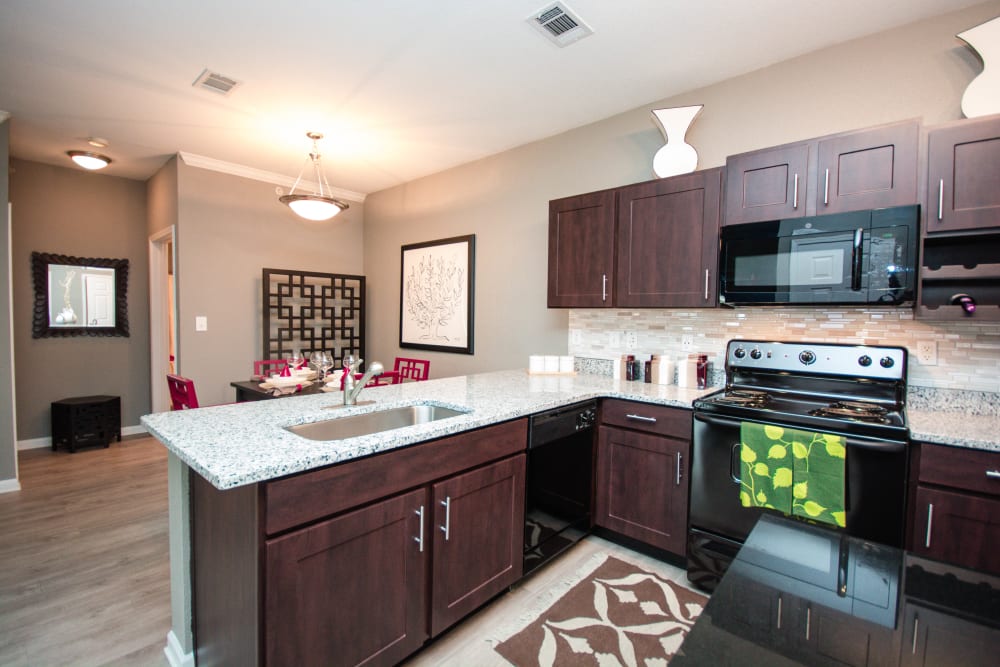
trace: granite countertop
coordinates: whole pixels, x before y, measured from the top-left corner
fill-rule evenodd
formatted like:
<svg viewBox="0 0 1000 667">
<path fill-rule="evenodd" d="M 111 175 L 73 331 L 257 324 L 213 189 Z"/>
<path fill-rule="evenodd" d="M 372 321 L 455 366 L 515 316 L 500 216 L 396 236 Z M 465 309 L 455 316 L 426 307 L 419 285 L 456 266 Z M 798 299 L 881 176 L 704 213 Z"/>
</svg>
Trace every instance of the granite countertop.
<svg viewBox="0 0 1000 667">
<path fill-rule="evenodd" d="M 965 412 L 918 409 L 907 408 L 907 415 L 910 433 L 912 441 L 965 447 L 1000 452 L 1000 416 L 994 415 L 972 414 Z"/>
<path fill-rule="evenodd" d="M 344 408 L 340 391 L 153 414 L 141 417 L 144 427 L 187 465 L 219 489 L 227 489 L 329 465 L 521 417 L 590 398 L 617 398 L 690 409 L 693 400 L 717 389 L 682 389 L 674 385 L 657 385 L 613 379 L 602 375 L 530 375 L 524 370 L 487 373 L 363 389 L 358 399 L 375 403 Z M 283 427 L 425 402 L 470 412 L 461 416 L 374 434 L 333 441 L 312 441 L 293 434 Z"/>
</svg>

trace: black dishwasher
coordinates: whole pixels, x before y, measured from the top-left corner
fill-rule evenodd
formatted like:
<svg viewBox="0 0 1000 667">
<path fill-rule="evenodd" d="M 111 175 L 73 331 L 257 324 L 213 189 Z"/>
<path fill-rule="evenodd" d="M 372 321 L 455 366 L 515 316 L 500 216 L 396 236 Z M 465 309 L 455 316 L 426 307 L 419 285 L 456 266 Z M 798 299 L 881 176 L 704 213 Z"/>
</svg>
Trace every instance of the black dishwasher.
<svg viewBox="0 0 1000 667">
<path fill-rule="evenodd" d="M 592 524 L 594 429 L 596 417 L 596 401 L 587 401 L 533 415 L 530 419 L 527 466 L 523 573 L 528 574 L 589 534 Z"/>
</svg>

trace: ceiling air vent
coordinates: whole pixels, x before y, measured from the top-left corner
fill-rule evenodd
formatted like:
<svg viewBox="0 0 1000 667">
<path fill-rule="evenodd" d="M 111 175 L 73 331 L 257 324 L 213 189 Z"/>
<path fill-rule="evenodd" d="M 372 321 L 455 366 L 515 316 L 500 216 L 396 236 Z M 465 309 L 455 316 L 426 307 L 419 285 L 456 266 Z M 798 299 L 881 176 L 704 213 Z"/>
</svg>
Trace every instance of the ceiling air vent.
<svg viewBox="0 0 1000 667">
<path fill-rule="evenodd" d="M 584 37 L 593 34 L 593 29 L 571 11 L 565 3 L 557 2 L 546 6 L 533 14 L 527 20 L 534 28 L 559 47 L 564 47 Z"/>
<path fill-rule="evenodd" d="M 230 94 L 236 87 L 240 85 L 240 82 L 215 72 L 210 71 L 206 68 L 198 77 L 192 85 L 206 90 L 225 95 Z"/>
</svg>

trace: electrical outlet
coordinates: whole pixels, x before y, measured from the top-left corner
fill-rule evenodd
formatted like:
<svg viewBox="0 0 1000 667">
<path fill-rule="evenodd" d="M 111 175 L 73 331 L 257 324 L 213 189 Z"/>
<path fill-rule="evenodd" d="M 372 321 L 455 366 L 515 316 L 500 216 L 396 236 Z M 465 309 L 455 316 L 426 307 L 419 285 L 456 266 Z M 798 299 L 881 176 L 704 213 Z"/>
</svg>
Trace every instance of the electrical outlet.
<svg viewBox="0 0 1000 667">
<path fill-rule="evenodd" d="M 918 362 L 924 366 L 932 366 L 937 365 L 937 354 L 936 341 L 931 340 L 927 341 L 918 341 L 916 349 L 916 354 Z"/>
<path fill-rule="evenodd" d="M 691 351 L 693 348 L 693 335 L 686 334 L 681 336 L 681 346 L 682 350 L 687 351 Z"/>
<path fill-rule="evenodd" d="M 195 330 L 199 332 L 206 331 L 208 330 L 207 316 L 196 316 L 195 321 Z"/>
<path fill-rule="evenodd" d="M 613 331 L 608 333 L 608 344 L 610 348 L 615 349 L 620 348 L 621 344 L 620 337 L 620 333 L 616 331 Z"/>
<path fill-rule="evenodd" d="M 625 345 L 626 349 L 630 350 L 634 350 L 637 346 L 637 335 L 635 331 L 627 331 L 625 334 Z"/>
<path fill-rule="evenodd" d="M 579 330 L 572 330 L 570 335 L 572 345 L 582 345 L 582 332 Z"/>
</svg>

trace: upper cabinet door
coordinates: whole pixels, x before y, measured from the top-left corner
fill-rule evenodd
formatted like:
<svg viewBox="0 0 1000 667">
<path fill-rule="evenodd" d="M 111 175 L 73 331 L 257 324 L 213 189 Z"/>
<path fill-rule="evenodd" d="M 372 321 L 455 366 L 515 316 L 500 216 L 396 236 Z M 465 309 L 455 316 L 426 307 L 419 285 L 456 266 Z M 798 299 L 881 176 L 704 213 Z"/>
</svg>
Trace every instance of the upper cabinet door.
<svg viewBox="0 0 1000 667">
<path fill-rule="evenodd" d="M 803 143 L 772 148 L 731 156 L 727 159 L 726 205 L 724 225 L 799 217 L 806 214 L 806 208 L 809 144 Z"/>
<path fill-rule="evenodd" d="M 974 120 L 967 120 L 930 130 L 928 134 L 928 178 L 926 220 L 926 233 L 982 229 L 1000 227 L 1000 114 Z"/>
<path fill-rule="evenodd" d="M 914 120 L 846 134 L 819 141 L 816 196 L 816 214 L 823 214 L 913 204 L 917 202 L 917 161 L 919 129 L 919 121 Z"/>
<path fill-rule="evenodd" d="M 599 307 L 612 305 L 614 254 L 615 191 L 610 190 L 549 201 L 548 265 L 548 307 Z"/>
<path fill-rule="evenodd" d="M 722 169 L 718 168 L 625 187 L 619 190 L 618 215 L 618 258 L 616 306 L 643 307 L 708 307 L 716 305 L 716 274 Z"/>
</svg>

